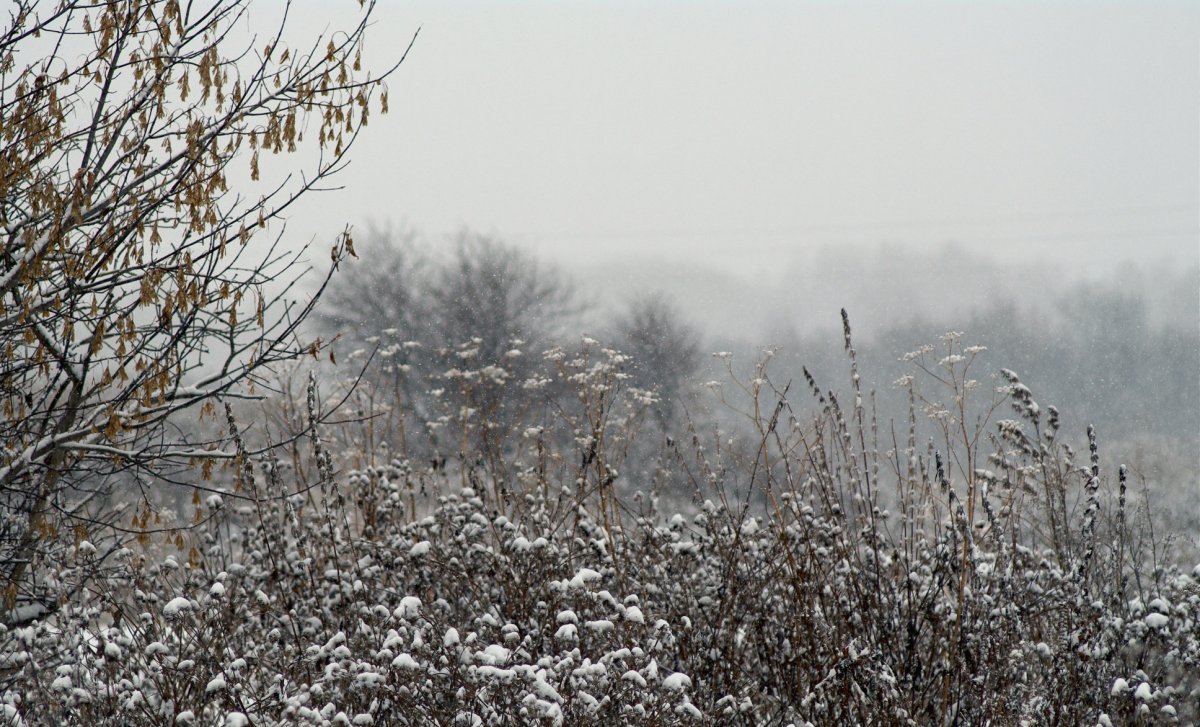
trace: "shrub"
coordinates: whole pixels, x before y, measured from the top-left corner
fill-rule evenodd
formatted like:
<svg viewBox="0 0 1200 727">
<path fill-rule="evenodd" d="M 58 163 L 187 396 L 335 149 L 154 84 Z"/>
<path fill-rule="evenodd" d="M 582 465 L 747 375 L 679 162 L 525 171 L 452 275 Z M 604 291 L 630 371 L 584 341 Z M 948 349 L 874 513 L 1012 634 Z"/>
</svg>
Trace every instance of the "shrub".
<svg viewBox="0 0 1200 727">
<path fill-rule="evenodd" d="M 802 410 L 761 361 L 750 380 L 731 380 L 727 400 L 746 412 L 747 432 L 722 431 L 667 446 L 652 481 L 621 486 L 624 458 L 654 397 L 626 386 L 625 357 L 588 339 L 576 351 L 550 351 L 530 383 L 554 401 L 481 452 L 464 433 L 488 423 L 467 412 L 440 422 L 463 446 L 432 462 L 382 458 L 339 474 L 338 461 L 371 462 L 351 441 L 334 452 L 320 427 L 311 425 L 301 468 L 244 454 L 224 493 L 194 499 L 191 558 L 151 548 L 102 556 L 84 541 L 62 581 L 109 585 L 63 607 L 56 621 L 24 627 L 4 642 L 4 708 L 14 721 L 143 724 L 796 724 L 1171 724 L 1200 718 L 1200 577 L 1148 559 L 1123 470 L 1107 478 L 1093 430 L 1081 459 L 1059 433 L 1056 409 L 1042 408 L 1015 374 L 1003 370 L 988 386 L 970 377 L 985 353 L 954 334 L 909 356 L 915 374 L 897 382 L 910 396 L 910 420 L 901 433 L 874 420 L 846 325 L 851 388 L 841 395 L 806 380 L 814 407 Z M 666 481 L 686 483 L 697 503 L 687 515 L 660 513 L 658 487 Z M 310 423 L 321 419 L 318 391 L 311 379 L 302 406 Z M 456 374 L 468 387 L 480 378 L 465 368 Z"/>
</svg>

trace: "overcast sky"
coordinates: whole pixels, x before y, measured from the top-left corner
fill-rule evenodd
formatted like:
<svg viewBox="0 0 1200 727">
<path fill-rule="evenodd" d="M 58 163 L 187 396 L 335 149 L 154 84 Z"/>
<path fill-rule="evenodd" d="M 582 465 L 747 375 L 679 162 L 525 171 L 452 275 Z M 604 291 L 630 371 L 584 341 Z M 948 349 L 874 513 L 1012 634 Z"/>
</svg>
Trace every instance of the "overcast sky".
<svg viewBox="0 0 1200 727">
<path fill-rule="evenodd" d="M 969 3 L 402 2 L 387 0 L 380 9 L 367 49 L 375 60 L 396 57 L 419 25 L 420 37 L 391 84 L 391 115 L 374 119 L 342 180 L 351 190 L 325 199 L 296 222 L 315 231 L 346 222 L 403 222 L 435 234 L 469 226 L 565 259 L 595 260 L 618 255 L 680 256 L 744 273 L 771 269 L 788 257 L 825 244 L 895 242 L 923 245 L 954 241 L 998 255 L 1048 255 L 1061 264 L 1093 267 L 1138 257 L 1200 259 L 1200 2 L 1041 2 Z M 297 8 L 302 27 L 336 24 L 331 3 L 308 0 Z"/>
</svg>

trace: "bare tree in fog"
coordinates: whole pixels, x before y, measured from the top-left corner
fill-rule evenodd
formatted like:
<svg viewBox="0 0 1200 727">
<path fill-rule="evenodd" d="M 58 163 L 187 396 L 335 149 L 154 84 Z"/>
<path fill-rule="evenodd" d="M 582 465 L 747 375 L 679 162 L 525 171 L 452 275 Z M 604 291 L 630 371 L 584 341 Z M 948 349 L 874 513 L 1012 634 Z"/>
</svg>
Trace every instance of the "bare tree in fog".
<svg viewBox="0 0 1200 727">
<path fill-rule="evenodd" d="M 499 364 L 512 349 L 521 350 L 523 354 L 539 354 L 548 343 L 554 331 L 566 325 L 577 310 L 572 289 L 559 271 L 542 265 L 535 257 L 520 249 L 489 237 L 465 231 L 459 235 L 451 258 L 429 279 L 425 292 L 429 305 L 426 329 L 431 336 L 445 345 L 473 342 L 481 362 Z"/>
<path fill-rule="evenodd" d="M 701 336 L 696 328 L 684 320 L 679 308 L 662 294 L 654 293 L 635 298 L 615 324 L 615 347 L 632 358 L 630 373 L 635 386 L 656 391 L 661 400 L 655 411 L 658 422 L 664 431 L 670 431 L 674 425 L 693 379 L 701 365 Z"/>
<path fill-rule="evenodd" d="M 554 268 L 543 266 L 529 253 L 494 239 L 464 230 L 448 253 L 439 255 L 410 233 L 377 232 L 360 245 L 362 262 L 331 283 L 325 308 L 316 316 L 324 336 L 340 336 L 353 347 L 376 354 L 364 373 L 365 396 L 377 410 L 381 399 L 391 398 L 391 412 L 406 451 L 428 447 L 427 455 L 440 448 L 435 440 L 438 420 L 467 409 L 477 412 L 493 427 L 502 428 L 539 400 L 540 394 L 523 386 L 545 349 L 553 345 L 556 332 L 571 322 L 579 309 L 567 279 Z M 429 434 L 429 439 L 408 436 L 417 430 Z M 469 383 L 459 379 L 467 371 L 472 372 Z"/>
<path fill-rule="evenodd" d="M 413 342 L 430 351 L 472 343 L 480 359 L 492 363 L 500 362 L 518 341 L 532 352 L 540 352 L 555 331 L 566 325 L 578 310 L 571 287 L 559 271 L 545 266 L 525 251 L 489 237 L 467 231 L 461 232 L 448 255 L 439 256 L 412 231 L 376 230 L 357 244 L 362 260 L 331 284 L 315 317 L 322 334 L 340 337 L 353 347 L 369 347 L 383 339 Z"/>
<path fill-rule="evenodd" d="M 420 287 L 421 275 L 429 269 L 426 255 L 417 246 L 414 232 L 373 229 L 366 237 L 356 243 L 363 263 L 350 265 L 345 276 L 338 278 L 330 285 L 314 318 L 323 335 L 330 339 L 340 337 L 353 347 L 370 345 L 368 339 L 380 336 L 382 331 L 389 330 L 401 340 L 420 340 L 424 331 L 418 329 L 427 319 L 426 311 L 427 303 Z"/>
</svg>

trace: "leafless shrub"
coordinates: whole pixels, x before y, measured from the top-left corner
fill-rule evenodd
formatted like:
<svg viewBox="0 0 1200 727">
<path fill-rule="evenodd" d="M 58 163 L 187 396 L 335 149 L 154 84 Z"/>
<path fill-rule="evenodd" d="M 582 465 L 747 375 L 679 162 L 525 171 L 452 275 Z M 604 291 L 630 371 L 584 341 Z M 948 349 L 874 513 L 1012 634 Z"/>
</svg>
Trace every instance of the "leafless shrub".
<svg viewBox="0 0 1200 727">
<path fill-rule="evenodd" d="M 106 580 L 110 588 L 64 606 L 55 622 L 25 626 L 4 652 L 7 710 L 28 722 L 330 724 L 1171 724 L 1195 720 L 1200 686 L 1200 588 L 1195 577 L 1146 557 L 1156 541 L 1136 519 L 1125 470 L 1110 480 L 1095 432 L 1081 463 L 1057 430 L 1058 412 L 1040 406 L 1014 373 L 1002 372 L 986 385 L 971 377 L 985 356 L 955 333 L 909 357 L 915 374 L 898 382 L 913 402 L 906 433 L 875 423 L 846 323 L 845 343 L 851 366 L 849 390 L 843 395 L 807 380 L 814 407 L 799 406 L 760 362 L 751 380 L 729 383 L 749 395 L 748 430 L 730 447 L 728 431 L 671 446 L 660 467 L 693 489 L 698 505 L 689 515 L 660 513 L 653 493 L 620 495 L 622 459 L 654 399 L 627 385 L 625 357 L 588 339 L 574 351 L 551 350 L 528 381 L 554 399 L 519 427 L 495 431 L 497 447 L 483 450 L 468 433 L 487 419 L 459 411 L 444 419 L 446 457 L 430 463 L 393 456 L 339 474 L 337 462 L 372 461 L 320 423 L 320 394 L 310 379 L 299 406 L 309 437 L 302 468 L 285 468 L 272 457 L 245 457 L 236 492 L 195 502 L 192 560 L 153 551 L 99 553 L 81 542 L 63 579 Z M 479 383 L 472 368 L 458 372 L 467 387 Z"/>
</svg>

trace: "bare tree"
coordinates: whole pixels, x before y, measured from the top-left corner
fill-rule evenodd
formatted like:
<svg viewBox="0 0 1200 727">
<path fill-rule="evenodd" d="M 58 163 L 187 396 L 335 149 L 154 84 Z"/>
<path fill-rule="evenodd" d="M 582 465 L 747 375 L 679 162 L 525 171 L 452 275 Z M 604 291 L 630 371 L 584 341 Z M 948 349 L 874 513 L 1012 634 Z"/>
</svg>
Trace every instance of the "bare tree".
<svg viewBox="0 0 1200 727">
<path fill-rule="evenodd" d="M 347 347 L 372 356 L 365 370 L 355 368 L 357 410 L 374 414 L 362 428 L 344 427 L 340 433 L 358 443 L 373 442 L 395 448 L 405 457 L 439 459 L 461 450 L 463 433 L 451 434 L 443 426 L 449 421 L 460 421 L 464 412 L 472 412 L 479 425 L 467 427 L 484 440 L 480 446 L 489 453 L 502 432 L 549 398 L 546 388 L 525 386 L 541 362 L 542 355 L 579 311 L 569 279 L 524 251 L 492 238 L 463 230 L 448 251 L 437 251 L 410 232 L 375 231 L 360 246 L 361 258 L 333 281 L 314 320 L 322 336 L 343 339 Z"/>
<path fill-rule="evenodd" d="M 358 246 L 362 259 L 347 268 L 347 274 L 332 281 L 313 320 L 324 337 L 342 337 L 352 346 L 367 347 L 386 339 L 417 342 L 429 350 L 454 347 L 478 339 L 479 360 L 498 363 L 513 348 L 512 341 L 522 340 L 536 352 L 577 312 L 572 289 L 558 271 L 546 267 L 528 253 L 493 238 L 466 231 L 459 233 L 447 257 L 436 256 L 413 232 L 384 230 L 373 230 Z"/>
<path fill-rule="evenodd" d="M 387 338 L 405 341 L 422 341 L 425 337 L 425 322 L 428 308 L 421 284 L 421 276 L 430 272 L 426 252 L 418 246 L 415 232 L 408 230 L 397 231 L 385 229 L 370 229 L 365 238 L 355 243 L 361 262 L 348 266 L 345 274 L 332 281 L 322 297 L 321 307 L 315 313 L 313 321 L 323 337 L 344 339 L 349 346 L 368 347 L 387 331 Z"/>
<path fill-rule="evenodd" d="M 616 322 L 615 338 L 617 348 L 632 358 L 630 373 L 634 386 L 655 391 L 660 399 L 655 409 L 655 417 L 664 431 L 670 431 L 689 390 L 690 379 L 696 375 L 700 367 L 700 333 L 685 321 L 682 314 L 670 300 L 660 294 L 648 294 L 635 299 L 629 305 L 628 309 Z"/>
<path fill-rule="evenodd" d="M 179 414 L 221 420 L 220 401 L 253 395 L 254 381 L 274 364 L 320 350 L 320 342 L 302 343 L 296 332 L 314 302 L 290 302 L 285 295 L 303 270 L 300 254 L 280 252 L 280 230 L 264 256 L 246 243 L 268 230 L 300 196 L 321 186 L 341 165 L 372 110 L 387 111 L 385 79 L 395 66 L 374 77 L 361 68 L 361 46 L 374 3 L 359 3 L 359 16 L 348 29 L 294 48 L 286 40 L 287 6 L 269 36 L 237 37 L 249 10 L 245 1 L 116 0 L 109 2 L 19 0 L 0 29 L 0 448 L 0 581 L 8 625 L 42 616 L 63 598 L 43 572 L 64 547 L 82 539 L 119 541 L 122 533 L 147 537 L 160 529 L 148 495 L 129 517 L 104 504 L 112 483 L 119 479 L 145 487 L 172 481 L 204 488 L 214 463 L 238 458 L 222 438 L 194 442 L 171 423 Z M 264 157 L 299 152 L 310 161 L 302 174 L 272 175 Z M 331 245 L 333 267 L 354 249 L 348 228 Z"/>
<path fill-rule="evenodd" d="M 533 353 L 539 353 L 557 329 L 563 326 L 576 311 L 572 289 L 556 270 L 544 267 L 531 255 L 493 238 L 464 231 L 457 239 L 453 255 L 437 276 L 428 290 L 432 316 L 428 324 L 443 340 L 452 345 L 478 339 L 479 360 L 486 363 L 499 363 L 518 340 Z"/>
</svg>

